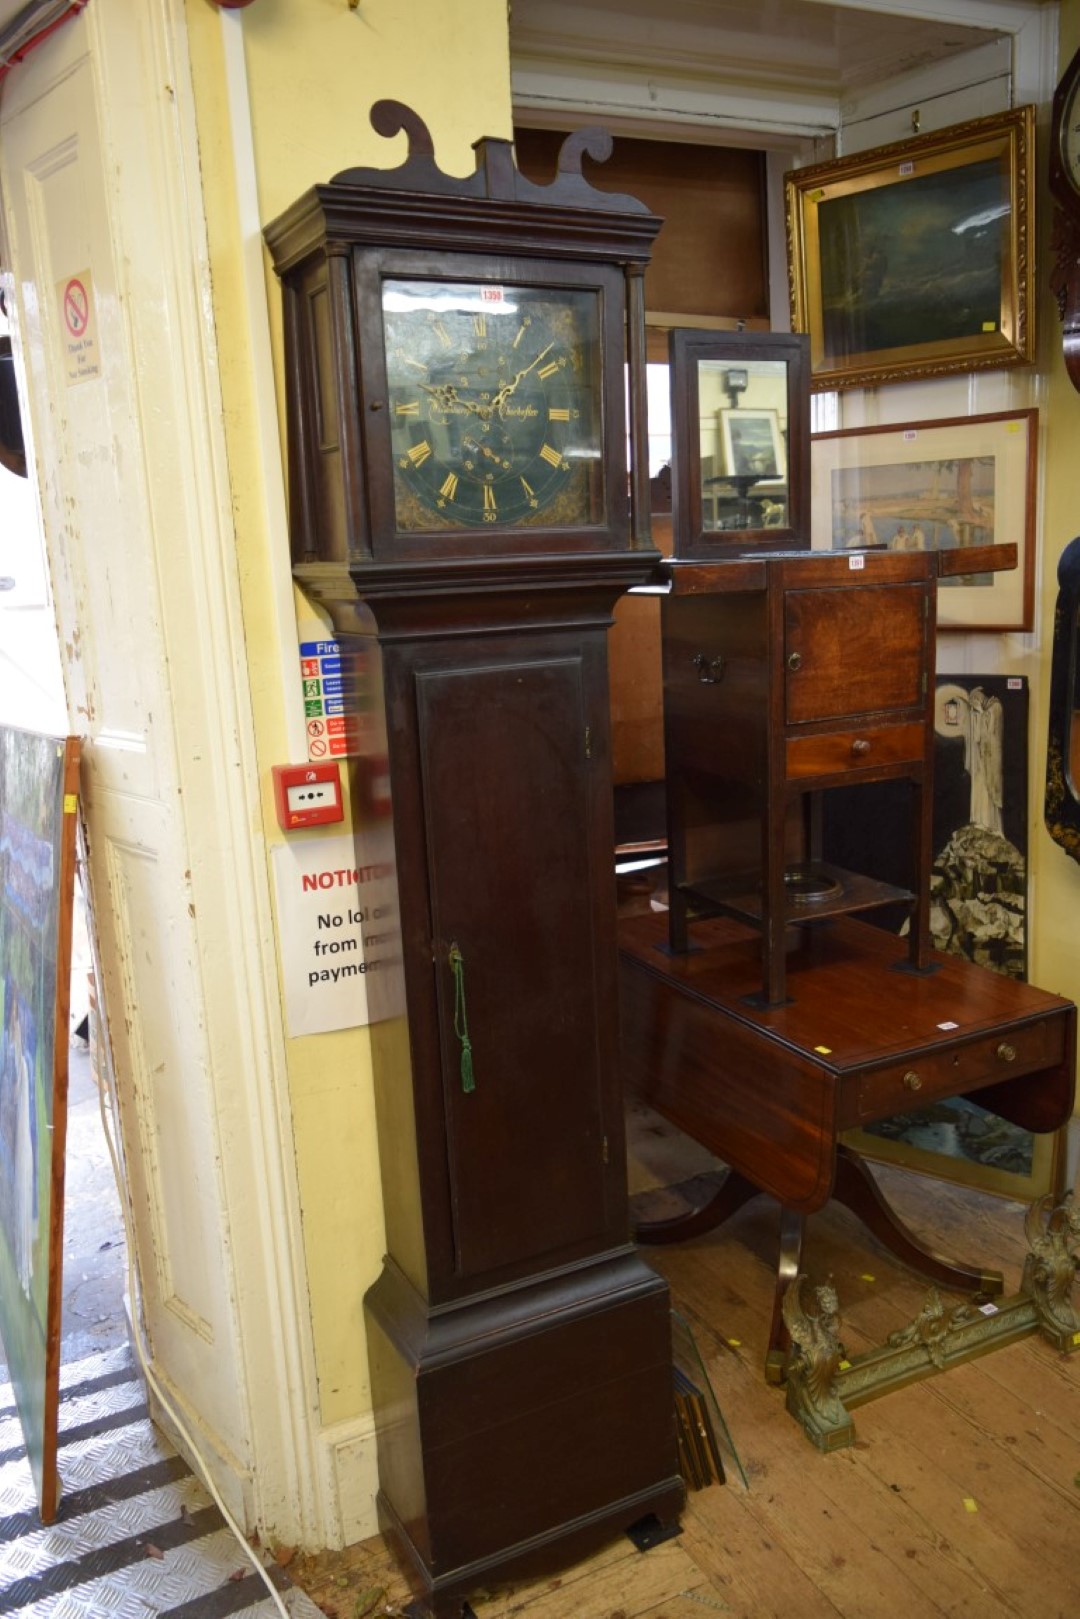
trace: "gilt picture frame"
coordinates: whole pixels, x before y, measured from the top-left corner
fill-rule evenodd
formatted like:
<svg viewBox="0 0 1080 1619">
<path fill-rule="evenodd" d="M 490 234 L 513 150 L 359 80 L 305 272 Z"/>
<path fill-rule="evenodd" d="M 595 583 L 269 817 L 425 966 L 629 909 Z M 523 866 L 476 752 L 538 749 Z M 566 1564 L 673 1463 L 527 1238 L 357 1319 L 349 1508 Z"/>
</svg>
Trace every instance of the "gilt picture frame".
<svg viewBox="0 0 1080 1619">
<path fill-rule="evenodd" d="M 1035 352 L 1035 303 L 1032 294 L 1034 246 L 1034 108 L 1026 106 L 919 137 L 789 172 L 784 178 L 792 329 L 810 334 L 811 389 L 836 389 L 1034 362 Z"/>
<path fill-rule="evenodd" d="M 959 549 L 1005 543 L 1017 545 L 1017 568 L 1006 572 L 961 574 L 939 580 L 938 627 L 942 630 L 1029 631 L 1033 626 L 1035 571 L 1035 507 L 1038 411 L 1024 410 L 816 434 L 811 441 L 812 548 L 853 549 L 882 544 L 891 549 Z"/>
</svg>

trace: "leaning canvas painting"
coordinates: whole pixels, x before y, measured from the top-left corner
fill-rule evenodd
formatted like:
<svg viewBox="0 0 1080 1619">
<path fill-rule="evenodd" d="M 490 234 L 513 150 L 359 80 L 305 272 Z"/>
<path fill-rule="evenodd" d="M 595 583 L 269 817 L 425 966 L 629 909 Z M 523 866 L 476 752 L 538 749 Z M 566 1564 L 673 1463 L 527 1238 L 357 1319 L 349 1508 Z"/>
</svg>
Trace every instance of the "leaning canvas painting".
<svg viewBox="0 0 1080 1619">
<path fill-rule="evenodd" d="M 63 1171 L 66 1122 L 68 1007 L 78 774 L 78 743 L 0 726 L 0 1334 L 44 1522 L 53 1520 L 57 1503 L 56 1457 L 59 1362 Z"/>
</svg>

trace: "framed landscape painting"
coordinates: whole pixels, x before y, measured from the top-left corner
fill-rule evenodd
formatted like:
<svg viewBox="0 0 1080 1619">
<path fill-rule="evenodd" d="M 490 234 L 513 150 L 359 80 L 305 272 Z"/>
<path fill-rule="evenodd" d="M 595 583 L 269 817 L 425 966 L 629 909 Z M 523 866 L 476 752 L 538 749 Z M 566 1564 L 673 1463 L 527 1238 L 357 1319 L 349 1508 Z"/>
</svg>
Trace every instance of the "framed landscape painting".
<svg viewBox="0 0 1080 1619">
<path fill-rule="evenodd" d="M 891 549 L 962 549 L 1002 543 L 1016 543 L 1019 563 L 1014 571 L 962 574 L 939 580 L 938 628 L 1029 631 L 1033 624 L 1035 568 L 1035 502 L 1037 410 L 1027 410 L 820 434 L 811 440 L 812 546 L 821 550 L 883 545 Z"/>
<path fill-rule="evenodd" d="M 786 177 L 786 211 L 793 329 L 810 334 L 812 388 L 839 388 L 1033 362 L 1035 353 L 1034 304 L 1031 285 L 1034 250 L 1034 110 L 1030 105 L 881 148 L 792 171 Z"/>
<path fill-rule="evenodd" d="M 773 409 L 732 408 L 719 410 L 723 468 L 724 475 L 733 478 L 745 478 L 752 484 L 771 481 L 782 481 L 786 476 L 786 457 L 777 412 Z"/>
</svg>

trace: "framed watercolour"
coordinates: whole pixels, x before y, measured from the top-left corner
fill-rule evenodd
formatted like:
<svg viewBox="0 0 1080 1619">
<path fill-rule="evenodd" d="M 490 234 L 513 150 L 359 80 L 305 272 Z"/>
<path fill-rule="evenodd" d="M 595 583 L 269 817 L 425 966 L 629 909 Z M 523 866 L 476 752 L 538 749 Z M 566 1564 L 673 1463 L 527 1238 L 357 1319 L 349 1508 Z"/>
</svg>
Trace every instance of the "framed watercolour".
<svg viewBox="0 0 1080 1619">
<path fill-rule="evenodd" d="M 820 434 L 811 440 L 812 546 L 820 550 L 884 546 L 894 549 L 959 549 L 1009 542 L 1017 545 L 1018 567 L 1010 572 L 961 574 L 939 581 L 938 628 L 1024 632 L 1032 628 L 1034 601 L 1034 516 L 1037 410 L 1021 411 Z"/>
<path fill-rule="evenodd" d="M 732 408 L 718 411 L 723 473 L 732 478 L 746 478 L 754 483 L 783 480 L 786 475 L 786 460 L 777 409 Z"/>
<path fill-rule="evenodd" d="M 1027 106 L 892 145 L 793 171 L 786 176 L 786 211 L 793 329 L 809 333 L 812 388 L 840 388 L 1033 362 L 1035 339 L 1031 285 L 1034 248 L 1034 108 Z"/>
</svg>

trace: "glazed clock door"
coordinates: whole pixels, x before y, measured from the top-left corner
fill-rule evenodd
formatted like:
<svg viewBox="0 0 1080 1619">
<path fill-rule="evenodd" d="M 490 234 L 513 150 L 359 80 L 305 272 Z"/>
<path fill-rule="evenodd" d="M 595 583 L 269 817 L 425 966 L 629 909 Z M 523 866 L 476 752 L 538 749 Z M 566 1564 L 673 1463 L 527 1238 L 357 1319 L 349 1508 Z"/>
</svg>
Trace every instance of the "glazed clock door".
<svg viewBox="0 0 1080 1619">
<path fill-rule="evenodd" d="M 416 675 L 422 783 L 426 814 L 454 1268 L 458 1283 L 473 1285 L 483 1274 L 534 1269 L 539 1255 L 551 1255 L 553 1264 L 595 1248 L 609 1226 L 621 1186 L 621 1115 L 612 1106 L 612 1056 L 598 1016 L 615 987 L 607 983 L 609 943 L 593 889 L 590 843 L 611 812 L 595 800 L 593 778 L 602 750 L 592 747 L 585 663 L 576 637 L 569 651 L 525 648 L 478 665 L 428 669 Z M 461 1062 L 467 1032 L 472 1064 Z"/>
<path fill-rule="evenodd" d="M 610 548 L 628 541 L 626 501 L 610 500 L 610 491 L 627 489 L 622 380 L 624 341 L 619 318 L 623 291 L 613 270 L 507 259 L 481 260 L 464 255 L 409 255 L 408 267 L 392 255 L 369 252 L 356 255 L 357 294 L 366 308 L 377 304 L 380 340 L 360 350 L 371 544 L 377 560 Z"/>
</svg>

